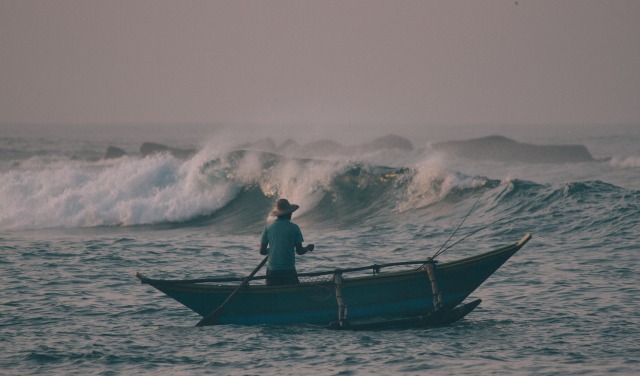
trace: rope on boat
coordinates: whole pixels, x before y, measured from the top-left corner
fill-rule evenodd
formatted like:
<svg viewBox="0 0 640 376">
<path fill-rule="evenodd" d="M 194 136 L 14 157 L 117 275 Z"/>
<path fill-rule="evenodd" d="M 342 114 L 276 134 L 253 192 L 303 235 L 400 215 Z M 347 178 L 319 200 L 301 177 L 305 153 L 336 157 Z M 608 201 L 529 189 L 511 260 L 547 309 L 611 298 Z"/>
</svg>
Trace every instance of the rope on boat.
<svg viewBox="0 0 640 376">
<path fill-rule="evenodd" d="M 499 222 L 513 217 L 513 215 L 510 216 L 501 218 L 500 218 L 468 234 L 454 243 L 445 248 L 441 251 L 437 252 L 432 258 L 432 259 L 458 244 L 473 235 Z"/>
<path fill-rule="evenodd" d="M 338 307 L 338 323 L 340 328 L 346 327 L 347 321 L 347 305 L 344 304 L 342 293 L 342 285 L 343 281 L 342 276 L 342 271 L 336 270 L 334 274 L 334 282 L 336 287 L 336 291 L 335 293 L 337 301 Z"/>
<path fill-rule="evenodd" d="M 232 277 L 210 278 L 188 279 L 175 280 L 169 279 L 157 279 L 149 278 L 137 272 L 137 276 L 141 281 L 141 283 L 149 283 L 169 285 L 176 284 L 188 284 L 211 283 L 240 282 L 244 280 L 244 277 Z M 367 266 L 350 268 L 340 269 L 341 274 L 368 270 L 372 270 L 374 275 L 379 274 L 382 268 L 401 266 L 420 265 L 425 264 L 424 260 L 418 261 L 409 261 L 379 264 L 375 264 Z M 327 276 L 335 274 L 335 270 L 331 271 L 312 272 L 304 273 L 298 273 L 298 277 L 312 277 Z M 261 280 L 266 279 L 266 276 L 254 276 L 251 280 Z"/>
<path fill-rule="evenodd" d="M 473 205 L 469 211 L 465 216 L 462 221 L 455 230 L 450 236 L 447 240 L 440 248 L 430 259 L 434 259 L 439 255 L 451 247 L 447 248 L 443 250 L 443 249 L 446 245 L 457 232 L 470 214 L 474 209 L 482 196 L 486 188 L 486 184 L 482 189 L 479 196 L 478 197 Z"/>
</svg>

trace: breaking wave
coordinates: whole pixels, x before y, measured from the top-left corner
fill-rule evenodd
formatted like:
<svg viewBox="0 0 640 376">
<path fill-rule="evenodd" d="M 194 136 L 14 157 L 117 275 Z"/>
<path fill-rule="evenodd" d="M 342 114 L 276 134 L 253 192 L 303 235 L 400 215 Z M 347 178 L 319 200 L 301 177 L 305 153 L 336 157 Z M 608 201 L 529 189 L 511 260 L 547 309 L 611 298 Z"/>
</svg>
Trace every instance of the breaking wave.
<svg viewBox="0 0 640 376">
<path fill-rule="evenodd" d="M 134 157 L 95 161 L 66 160 L 44 161 L 36 157 L 22 162 L 21 168 L 0 172 L 3 183 L 0 189 L 0 229 L 25 229 L 152 225 L 197 226 L 214 224 L 233 229 L 253 228 L 263 224 L 276 199 L 283 196 L 302 206 L 295 216 L 322 225 L 340 227 L 360 225 L 370 222 L 394 220 L 394 216 L 437 216 L 440 209 L 458 205 L 467 209 L 480 193 L 485 194 L 484 211 L 497 213 L 519 212 L 553 206 L 555 198 L 577 190 L 597 191 L 600 186 L 554 188 L 520 180 L 496 180 L 481 176 L 470 176 L 447 169 L 438 157 L 426 157 L 402 167 L 388 167 L 355 160 L 326 160 L 285 157 L 277 154 L 244 150 L 224 152 L 205 147 L 189 159 L 179 159 L 165 153 L 142 158 Z"/>
</svg>

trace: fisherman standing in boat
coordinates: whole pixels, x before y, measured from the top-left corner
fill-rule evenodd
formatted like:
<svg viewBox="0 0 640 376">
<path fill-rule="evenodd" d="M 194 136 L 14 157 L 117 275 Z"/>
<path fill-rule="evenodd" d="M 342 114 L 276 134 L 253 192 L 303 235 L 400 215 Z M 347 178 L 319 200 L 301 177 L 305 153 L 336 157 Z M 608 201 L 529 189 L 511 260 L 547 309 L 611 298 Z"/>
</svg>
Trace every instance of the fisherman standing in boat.
<svg viewBox="0 0 640 376">
<path fill-rule="evenodd" d="M 298 279 L 297 272 L 295 268 L 295 253 L 301 255 L 314 250 L 314 245 L 310 244 L 305 247 L 302 244 L 304 240 L 300 229 L 298 225 L 290 221 L 293 213 L 299 208 L 299 205 L 292 204 L 286 199 L 280 199 L 276 202 L 276 206 L 271 215 L 277 217 L 276 220 L 267 225 L 262 232 L 260 251 L 261 255 L 269 255 L 266 276 L 267 285 L 272 286 L 294 284 L 300 283 Z"/>
</svg>

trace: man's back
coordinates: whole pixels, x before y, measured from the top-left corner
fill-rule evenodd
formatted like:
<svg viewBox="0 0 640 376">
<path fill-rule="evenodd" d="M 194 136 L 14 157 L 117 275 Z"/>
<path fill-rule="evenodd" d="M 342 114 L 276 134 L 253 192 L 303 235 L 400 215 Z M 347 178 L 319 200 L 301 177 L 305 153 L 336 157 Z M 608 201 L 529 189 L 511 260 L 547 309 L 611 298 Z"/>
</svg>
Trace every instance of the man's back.
<svg viewBox="0 0 640 376">
<path fill-rule="evenodd" d="M 268 270 L 295 270 L 295 245 L 303 243 L 303 237 L 299 226 L 287 219 L 279 218 L 265 227 L 262 236 L 262 243 L 268 243 L 270 248 L 269 253 L 269 257 Z"/>
</svg>

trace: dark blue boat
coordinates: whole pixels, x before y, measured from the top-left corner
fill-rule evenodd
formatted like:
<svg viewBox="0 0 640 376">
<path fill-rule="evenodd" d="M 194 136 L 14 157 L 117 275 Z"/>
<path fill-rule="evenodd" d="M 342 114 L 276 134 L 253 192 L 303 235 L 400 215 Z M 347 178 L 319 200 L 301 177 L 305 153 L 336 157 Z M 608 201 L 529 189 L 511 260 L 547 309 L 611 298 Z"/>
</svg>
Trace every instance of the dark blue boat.
<svg viewBox="0 0 640 376">
<path fill-rule="evenodd" d="M 461 303 L 532 237 L 527 233 L 518 242 L 489 252 L 455 261 L 443 263 L 416 261 L 403 262 L 315 273 L 300 273 L 302 284 L 286 286 L 267 286 L 262 283 L 248 284 L 248 279 L 236 278 L 211 278 L 184 280 L 169 280 L 151 279 L 137 272 L 136 276 L 145 284 L 149 284 L 204 317 L 198 325 L 229 324 L 247 325 L 270 324 L 311 324 L 341 328 L 362 329 L 404 325 L 439 325 L 451 323 L 465 316 L 479 304 L 479 300 L 465 304 Z M 383 271 L 400 265 L 420 265 L 409 270 Z M 366 275 L 357 275 L 370 268 L 373 273 Z M 303 282 L 308 278 L 322 279 L 317 281 Z M 228 283 L 241 281 L 241 285 Z M 265 277 L 255 277 L 259 280 Z"/>
</svg>

